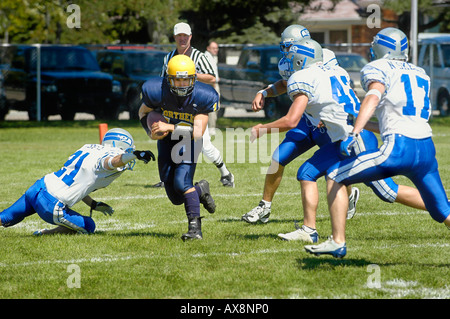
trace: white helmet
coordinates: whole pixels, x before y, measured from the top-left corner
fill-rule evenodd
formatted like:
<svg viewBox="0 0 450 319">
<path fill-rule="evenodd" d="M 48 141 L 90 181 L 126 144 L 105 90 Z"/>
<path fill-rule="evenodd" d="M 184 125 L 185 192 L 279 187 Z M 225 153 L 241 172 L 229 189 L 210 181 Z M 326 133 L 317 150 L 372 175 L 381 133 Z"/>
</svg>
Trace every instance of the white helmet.
<svg viewBox="0 0 450 319">
<path fill-rule="evenodd" d="M 310 33 L 309 32 L 304 26 L 300 25 L 290 25 L 282 32 L 281 36 L 280 49 L 281 53 L 286 54 L 289 50 L 290 46 L 294 44 L 294 42 L 297 42 L 305 38 L 307 39 L 311 39 Z"/>
<path fill-rule="evenodd" d="M 107 131 L 104 136 L 102 141 L 102 145 L 107 146 L 115 147 L 120 149 L 128 153 L 134 151 L 135 147 L 133 139 L 130 133 L 123 129 L 119 128 L 115 128 Z"/>
<path fill-rule="evenodd" d="M 293 74 L 293 72 L 290 67 L 290 60 L 285 57 L 283 57 L 279 60 L 278 67 L 279 73 L 283 80 L 288 81 L 289 77 Z"/>
<path fill-rule="evenodd" d="M 334 52 L 328 49 L 324 48 L 322 49 L 323 55 L 323 61 L 324 65 L 331 67 L 335 66 L 339 66 L 339 65 L 338 61 Z"/>
<path fill-rule="evenodd" d="M 390 27 L 382 30 L 378 32 L 373 41 L 372 46 L 370 50 L 371 56 L 371 60 L 381 59 L 383 58 L 387 59 L 400 60 L 408 60 L 408 40 L 405 34 L 400 30 L 396 28 Z"/>
<path fill-rule="evenodd" d="M 116 147 L 126 152 L 124 153 L 132 153 L 135 149 L 134 141 L 130 133 L 124 129 L 118 128 L 113 128 L 115 129 L 108 130 L 105 134 L 102 141 L 102 145 L 105 146 Z M 133 170 L 136 160 L 133 160 L 129 162 L 124 166 L 125 167 L 118 169 L 122 171 L 126 169 Z"/>
<path fill-rule="evenodd" d="M 290 61 L 291 67 L 291 71 L 294 72 L 307 68 L 314 64 L 318 62 L 323 62 L 323 55 L 322 48 L 319 43 L 311 39 L 303 39 L 291 47 L 287 56 Z"/>
</svg>

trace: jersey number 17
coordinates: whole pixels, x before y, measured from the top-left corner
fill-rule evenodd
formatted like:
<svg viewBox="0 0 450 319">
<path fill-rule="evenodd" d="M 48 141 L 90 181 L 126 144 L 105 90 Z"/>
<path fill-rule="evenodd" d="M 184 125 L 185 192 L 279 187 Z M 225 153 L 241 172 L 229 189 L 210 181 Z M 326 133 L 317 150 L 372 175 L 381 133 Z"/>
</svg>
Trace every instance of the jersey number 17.
<svg viewBox="0 0 450 319">
<path fill-rule="evenodd" d="M 403 74 L 401 77 L 401 82 L 403 83 L 407 99 L 406 106 L 403 107 L 403 115 L 410 116 L 416 116 L 416 108 L 420 107 L 421 109 L 420 113 L 420 117 L 426 120 L 428 120 L 430 113 L 429 86 L 429 81 L 425 79 L 418 76 L 415 76 L 416 83 L 418 88 L 422 88 L 425 92 L 423 103 L 422 105 L 419 101 L 414 101 L 413 91 L 411 84 L 411 77 L 407 74 Z"/>
</svg>

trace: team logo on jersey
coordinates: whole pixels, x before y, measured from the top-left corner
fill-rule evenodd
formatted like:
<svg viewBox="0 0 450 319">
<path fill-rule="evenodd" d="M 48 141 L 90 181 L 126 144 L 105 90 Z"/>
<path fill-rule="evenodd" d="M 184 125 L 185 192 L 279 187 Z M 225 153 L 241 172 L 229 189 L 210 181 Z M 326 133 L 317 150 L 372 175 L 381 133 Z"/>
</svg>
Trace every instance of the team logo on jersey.
<svg viewBox="0 0 450 319">
<path fill-rule="evenodd" d="M 178 112 L 174 111 L 167 110 L 163 110 L 162 115 L 167 118 L 182 121 L 192 123 L 194 123 L 194 115 L 189 113 Z"/>
</svg>

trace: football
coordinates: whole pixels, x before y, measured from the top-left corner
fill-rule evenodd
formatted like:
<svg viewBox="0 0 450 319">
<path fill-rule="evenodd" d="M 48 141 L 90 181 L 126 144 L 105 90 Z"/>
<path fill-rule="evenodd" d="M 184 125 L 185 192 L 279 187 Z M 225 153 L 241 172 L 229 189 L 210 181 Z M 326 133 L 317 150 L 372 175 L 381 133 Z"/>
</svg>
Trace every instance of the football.
<svg viewBox="0 0 450 319">
<path fill-rule="evenodd" d="M 151 129 L 152 124 L 159 121 L 166 122 L 168 122 L 167 121 L 164 116 L 160 113 L 155 111 L 151 111 L 147 116 L 147 124 L 149 129 Z"/>
<path fill-rule="evenodd" d="M 151 132 L 151 128 L 153 124 L 159 121 L 161 121 L 167 123 L 167 121 L 164 116 L 160 113 L 155 111 L 151 111 L 147 116 L 147 125 Z M 159 133 L 158 132 L 157 137 L 153 136 L 151 136 L 151 138 L 156 139 L 160 139 L 165 134 L 161 133 Z"/>
</svg>

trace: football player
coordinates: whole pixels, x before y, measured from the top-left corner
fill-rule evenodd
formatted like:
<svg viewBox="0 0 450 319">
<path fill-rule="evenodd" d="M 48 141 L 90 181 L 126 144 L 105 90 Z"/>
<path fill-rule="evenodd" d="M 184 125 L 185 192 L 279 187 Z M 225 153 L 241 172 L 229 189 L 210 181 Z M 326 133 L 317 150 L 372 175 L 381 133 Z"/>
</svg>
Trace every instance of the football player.
<svg viewBox="0 0 450 319">
<path fill-rule="evenodd" d="M 298 125 L 287 132 L 285 138 L 275 151 L 265 179 L 262 199 L 258 205 L 250 211 L 242 216 L 242 220 L 252 224 L 258 222 L 267 223 L 271 212 L 271 206 L 274 195 L 281 182 L 285 166 L 299 156 L 315 146 L 321 146 L 326 144 L 330 141 L 325 129 L 319 126 L 319 122 L 316 122 L 305 113 L 298 123 Z M 308 30 L 303 25 L 290 25 L 281 33 L 280 51 L 282 54 L 278 67 L 282 79 L 262 90 L 257 93 L 252 103 L 252 107 L 253 111 L 257 112 L 263 109 L 266 97 L 274 97 L 283 94 L 287 92 L 287 81 L 292 73 L 289 69 L 289 59 L 287 59 L 287 55 L 291 46 L 301 40 L 311 38 Z M 279 235 L 282 239 L 289 240 L 302 240 L 311 241 L 311 234 L 315 238 L 315 223 L 310 223 L 306 222 L 302 227 L 293 232 Z M 352 218 L 356 210 L 356 204 L 359 198 L 359 189 L 355 187 L 349 187 L 349 207 L 348 218 Z M 335 63 L 336 59 L 334 53 L 328 49 L 324 49 L 324 53 L 329 56 L 325 62 Z"/>
<path fill-rule="evenodd" d="M 358 114 L 359 102 L 350 85 L 349 75 L 341 67 L 332 67 L 322 64 L 323 58 L 322 49 L 318 43 L 310 39 L 303 39 L 291 47 L 289 57 L 293 73 L 288 82 L 288 93 L 293 102 L 287 115 L 280 119 L 268 124 L 255 126 L 252 131 L 254 138 L 259 137 L 260 129 L 270 130 L 276 128 L 285 131 L 295 126 L 306 111 L 315 123 L 322 122 L 330 139 L 329 143 L 320 146 L 319 150 L 298 169 L 297 178 L 301 183 L 302 197 L 302 203 L 304 210 L 304 224 L 315 226 L 315 217 L 318 200 L 316 180 L 325 174 L 327 169 L 333 164 L 343 159 L 340 153 L 335 151 L 341 140 L 344 140 L 352 129 L 353 118 Z M 425 209 L 423 201 L 415 188 L 397 185 L 390 177 L 383 180 L 367 181 L 366 185 L 370 187 L 378 197 L 387 202 L 399 202 L 415 208 Z M 363 130 L 352 155 L 368 150 L 377 149 L 377 139 L 371 131 Z M 317 243 L 318 235 L 314 227 L 309 226 L 314 231 L 310 232 L 310 238 L 301 239 Z M 296 235 L 295 232 L 289 234 Z"/>
<path fill-rule="evenodd" d="M 126 170 L 133 168 L 136 159 L 141 160 L 147 163 L 156 158 L 151 151 L 139 151 L 135 150 L 133 139 L 128 131 L 118 128 L 114 128 L 106 132 L 101 144 L 86 144 L 70 156 L 62 168 L 56 172 L 48 174 L 38 180 L 12 205 L 0 213 L 0 225 L 7 227 L 13 226 L 29 216 L 36 213 L 44 220 L 49 223 L 58 226 L 55 228 L 38 230 L 33 234 L 38 235 L 60 233 L 81 233 L 86 234 L 93 233 L 95 229 L 95 223 L 92 217 L 92 210 L 100 211 L 106 215 L 111 215 L 115 211 L 112 207 L 104 203 L 93 200 L 89 195 L 93 191 L 107 187 Z M 91 217 L 83 216 L 70 208 L 81 200 L 91 208 Z"/>
<path fill-rule="evenodd" d="M 195 63 L 198 81 L 213 86 L 216 82 L 216 74 L 213 67 L 204 53 L 191 46 L 192 32 L 190 26 L 186 23 L 181 22 L 174 26 L 174 37 L 176 44 L 176 49 L 168 53 L 165 58 L 160 76 L 163 77 L 167 76 L 168 64 L 172 57 L 179 55 L 185 55 L 191 58 Z M 206 158 L 213 163 L 218 169 L 221 175 L 220 181 L 224 187 L 235 187 L 234 175 L 230 172 L 225 163 L 219 150 L 212 144 L 208 128 L 203 137 L 203 146 L 202 151 Z"/>
<path fill-rule="evenodd" d="M 339 149 L 346 157 L 354 150 L 363 128 L 374 113 L 378 119 L 383 143 L 379 149 L 361 153 L 357 157 L 349 158 L 332 166 L 328 171 L 327 188 L 332 227 L 332 238 L 321 244 L 305 246 L 306 251 L 316 255 L 330 254 L 336 257 L 342 257 L 346 254 L 345 217 L 347 202 L 343 199 L 345 185 L 399 175 L 407 176 L 417 188 L 432 218 L 450 227 L 450 205 L 438 171 L 438 164 L 435 156 L 436 152 L 432 137 L 432 130 L 428 123 L 431 109 L 429 100 L 430 78 L 423 69 L 407 62 L 408 56 L 408 40 L 403 32 L 395 28 L 387 28 L 382 30 L 375 36 L 371 46 L 372 61 L 361 70 L 362 84 L 367 93 L 363 101 L 353 129 L 345 140 L 340 143 Z"/>
<path fill-rule="evenodd" d="M 202 138 L 208 124 L 208 113 L 217 111 L 219 107 L 219 96 L 212 86 L 196 81 L 196 69 L 195 64 L 187 55 L 176 55 L 168 61 L 166 77 L 149 79 L 142 85 L 142 104 L 139 110 L 139 116 L 143 127 L 151 138 L 157 139 L 159 173 L 169 199 L 175 205 L 184 204 L 185 210 L 188 220 L 188 232 L 182 235 L 182 240 L 195 239 L 202 239 L 200 208 L 200 202 L 211 213 L 215 212 L 215 203 L 210 193 L 209 184 L 206 180 L 202 180 L 194 185 L 193 181 L 197 160 L 202 148 Z M 168 122 L 158 121 L 148 128 L 146 118 L 148 113 L 154 110 L 163 114 Z"/>
</svg>

